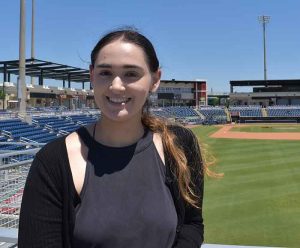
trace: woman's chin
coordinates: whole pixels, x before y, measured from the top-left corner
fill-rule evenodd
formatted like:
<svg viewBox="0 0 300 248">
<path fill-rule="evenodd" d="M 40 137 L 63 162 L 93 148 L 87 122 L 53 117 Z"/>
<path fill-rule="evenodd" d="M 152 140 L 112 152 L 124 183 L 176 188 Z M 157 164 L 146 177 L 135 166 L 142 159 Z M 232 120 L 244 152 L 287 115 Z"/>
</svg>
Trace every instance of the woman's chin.
<svg viewBox="0 0 300 248">
<path fill-rule="evenodd" d="M 141 116 L 134 115 L 134 114 L 129 112 L 125 109 L 122 110 L 117 112 L 102 113 L 103 119 L 104 117 L 107 121 L 118 122 L 124 122 L 139 118 L 140 120 L 141 118 Z"/>
</svg>

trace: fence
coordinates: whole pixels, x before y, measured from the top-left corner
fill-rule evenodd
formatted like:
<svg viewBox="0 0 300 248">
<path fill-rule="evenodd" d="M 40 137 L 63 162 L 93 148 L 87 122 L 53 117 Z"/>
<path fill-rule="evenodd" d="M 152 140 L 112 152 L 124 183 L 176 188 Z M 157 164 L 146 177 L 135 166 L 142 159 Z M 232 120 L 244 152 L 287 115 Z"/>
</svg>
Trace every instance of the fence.
<svg viewBox="0 0 300 248">
<path fill-rule="evenodd" d="M 23 192 L 24 186 L 29 169 L 33 160 L 34 156 L 43 144 L 29 143 L 25 145 L 32 147 L 26 150 L 14 151 L 10 151 L 0 150 L 0 248 L 1 246 L 1 242 L 8 242 L 7 247 L 14 247 L 15 243 L 17 243 L 17 231 L 19 220 L 20 208 Z M 23 144 L 25 143 L 15 142 L 13 144 Z M 0 144 L 6 143 L 8 142 L 1 142 Z"/>
</svg>

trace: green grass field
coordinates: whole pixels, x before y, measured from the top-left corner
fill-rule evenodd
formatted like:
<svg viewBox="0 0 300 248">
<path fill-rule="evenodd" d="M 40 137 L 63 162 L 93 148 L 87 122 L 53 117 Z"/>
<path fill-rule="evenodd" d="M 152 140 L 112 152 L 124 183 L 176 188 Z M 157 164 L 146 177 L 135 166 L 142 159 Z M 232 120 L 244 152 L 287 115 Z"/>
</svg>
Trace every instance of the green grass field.
<svg viewBox="0 0 300 248">
<path fill-rule="evenodd" d="M 280 125 L 276 124 L 274 125 L 270 124 L 267 124 L 263 125 L 258 125 L 260 126 L 255 125 L 243 126 L 234 127 L 229 131 L 248 132 L 298 132 L 299 134 L 300 130 L 300 125 Z"/>
<path fill-rule="evenodd" d="M 216 131 L 218 127 L 210 126 L 202 126 L 192 129 L 201 140 L 209 145 L 209 149 L 218 160 L 212 170 L 226 174 L 222 179 L 206 178 L 204 204 L 205 242 L 210 243 L 291 247 L 300 247 L 300 141 L 268 140 L 247 140 L 219 139 L 209 138 L 209 135 Z"/>
</svg>

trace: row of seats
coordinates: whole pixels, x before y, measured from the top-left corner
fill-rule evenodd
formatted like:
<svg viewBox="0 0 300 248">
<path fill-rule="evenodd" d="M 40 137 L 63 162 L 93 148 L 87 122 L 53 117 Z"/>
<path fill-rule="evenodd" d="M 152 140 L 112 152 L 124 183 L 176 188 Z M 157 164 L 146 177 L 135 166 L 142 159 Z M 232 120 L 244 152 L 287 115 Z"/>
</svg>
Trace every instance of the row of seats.
<svg viewBox="0 0 300 248">
<path fill-rule="evenodd" d="M 266 110 L 268 114 L 268 116 L 279 117 L 300 117 L 300 106 L 298 105 L 294 106 L 277 106 L 267 107 Z"/>
<path fill-rule="evenodd" d="M 0 144 L 0 150 L 22 150 L 26 148 L 26 146 L 25 145 L 13 144 Z"/>
<path fill-rule="evenodd" d="M 70 132 L 74 131 L 80 127 L 80 126 L 95 122 L 99 117 L 99 113 L 94 115 L 77 115 L 57 117 L 58 116 L 46 117 L 38 117 L 40 116 L 33 117 L 33 125 L 23 122 L 19 119 L 0 120 L 0 142 L 25 142 L 32 141 L 40 143 L 47 143 L 55 139 L 59 136 L 59 131 L 62 130 L 66 132 Z M 19 150 L 26 149 L 26 145 L 4 144 L 0 144 L 0 150 Z M 45 128 L 46 124 L 53 127 L 51 131 Z M 14 161 L 21 161 L 21 156 L 17 156 Z M 23 160 L 28 159 L 28 156 L 26 155 Z"/>
<path fill-rule="evenodd" d="M 172 114 L 168 112 L 162 108 L 158 108 L 160 109 L 151 109 L 151 111 L 150 112 L 155 115 L 159 117 L 168 118 L 174 118 L 176 117 Z"/>
<path fill-rule="evenodd" d="M 262 108 L 259 106 L 230 106 L 229 109 L 230 113 L 234 113 L 239 112 L 239 115 L 242 117 L 262 117 Z"/>
<path fill-rule="evenodd" d="M 39 125 L 43 126 L 47 124 L 49 126 L 55 130 L 59 130 L 63 127 L 73 126 L 74 127 L 72 130 L 76 129 L 80 126 L 82 125 L 86 125 L 94 122 L 100 117 L 96 115 L 90 116 L 92 115 L 86 116 L 88 115 L 70 115 L 68 116 L 64 116 L 60 118 L 58 117 L 42 117 L 34 118 L 34 119 Z"/>
<path fill-rule="evenodd" d="M 6 135 L 8 139 L 14 142 L 19 142 L 22 140 L 26 140 L 28 139 L 36 142 L 40 142 L 40 139 L 50 138 L 52 139 L 57 137 L 57 135 L 56 134 L 52 134 L 42 128 L 34 126 L 35 125 L 30 125 L 27 123 L 23 122 L 19 119 L 15 119 L 17 120 L 8 120 L 0 121 L 0 131 L 2 134 L 2 136 Z M 24 149 L 24 146 L 14 145 L 5 145 L 0 148 L 0 149 L 13 150 Z"/>
<path fill-rule="evenodd" d="M 203 122 L 204 125 L 209 124 L 209 125 L 214 124 L 223 124 L 227 122 L 227 115 L 224 108 L 222 107 L 215 107 L 207 106 L 203 106 L 198 109 L 198 110 L 205 118 Z"/>
<path fill-rule="evenodd" d="M 8 128 L 12 126 L 20 127 L 25 125 L 24 124 L 23 121 L 22 123 L 20 119 L 12 119 L 10 120 L 4 120 L 0 121 L 0 131 L 3 128 Z"/>
<path fill-rule="evenodd" d="M 271 117 L 300 117 L 300 105 L 288 105 L 290 106 L 284 105 L 276 105 L 274 106 L 269 106 L 265 108 L 266 112 L 266 116 Z M 245 117 L 263 117 L 262 112 L 263 108 L 260 106 L 230 106 L 229 109 L 230 113 L 239 112 L 240 116 Z"/>
<path fill-rule="evenodd" d="M 165 107 L 164 110 L 172 115 L 177 116 L 175 117 L 181 118 L 190 117 L 199 116 L 199 115 L 193 108 L 187 107 L 182 107 L 176 106 L 174 107 Z"/>
</svg>

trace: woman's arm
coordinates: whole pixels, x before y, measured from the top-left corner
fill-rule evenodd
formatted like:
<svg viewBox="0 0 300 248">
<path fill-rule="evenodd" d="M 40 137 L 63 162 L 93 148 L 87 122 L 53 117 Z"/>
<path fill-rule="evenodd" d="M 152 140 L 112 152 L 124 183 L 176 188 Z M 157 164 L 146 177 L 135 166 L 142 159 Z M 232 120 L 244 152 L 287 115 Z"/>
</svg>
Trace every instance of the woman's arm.
<svg viewBox="0 0 300 248">
<path fill-rule="evenodd" d="M 19 224 L 18 247 L 21 248 L 35 248 L 39 247 L 48 248 L 59 248 L 63 247 L 62 236 L 62 190 L 59 186 L 59 173 L 55 173 L 53 169 L 54 166 L 46 166 L 47 161 L 42 161 L 37 154 L 31 166 L 25 186 L 22 200 Z"/>
<path fill-rule="evenodd" d="M 185 211 L 184 222 L 178 231 L 177 241 L 174 247 L 177 248 L 199 248 L 203 242 L 204 238 L 204 228 L 202 215 L 202 211 L 204 179 L 204 174 L 203 163 L 199 147 L 197 138 L 191 130 L 182 127 L 177 136 L 180 140 L 178 140 L 180 144 L 184 150 L 187 160 L 189 166 L 191 171 L 191 178 L 194 185 L 193 189 L 196 194 L 199 198 L 198 203 L 199 208 L 196 208 L 190 205 L 185 204 Z"/>
</svg>

